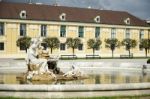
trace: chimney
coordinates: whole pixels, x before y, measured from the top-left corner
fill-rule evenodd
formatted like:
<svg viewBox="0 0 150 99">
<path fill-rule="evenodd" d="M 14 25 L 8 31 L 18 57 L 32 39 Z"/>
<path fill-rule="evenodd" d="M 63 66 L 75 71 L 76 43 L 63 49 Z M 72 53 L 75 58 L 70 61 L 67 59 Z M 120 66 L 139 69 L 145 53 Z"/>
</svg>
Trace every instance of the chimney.
<svg viewBox="0 0 150 99">
<path fill-rule="evenodd" d="M 55 0 L 54 4 L 52 5 L 55 6 L 60 6 L 57 1 L 58 0 Z"/>
<path fill-rule="evenodd" d="M 88 9 L 91 9 L 93 7 L 89 6 L 88 5 Z"/>
</svg>

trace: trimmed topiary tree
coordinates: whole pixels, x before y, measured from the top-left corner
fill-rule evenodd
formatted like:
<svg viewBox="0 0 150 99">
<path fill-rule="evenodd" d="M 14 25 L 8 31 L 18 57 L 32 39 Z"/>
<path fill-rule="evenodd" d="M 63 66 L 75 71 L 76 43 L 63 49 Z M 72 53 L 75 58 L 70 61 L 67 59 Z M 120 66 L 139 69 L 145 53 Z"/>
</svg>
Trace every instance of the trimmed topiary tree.
<svg viewBox="0 0 150 99">
<path fill-rule="evenodd" d="M 73 56 L 75 52 L 75 49 L 77 49 L 79 45 L 80 43 L 81 45 L 81 41 L 80 38 L 67 38 L 66 43 L 68 47 L 68 48 L 72 48 Z"/>
<path fill-rule="evenodd" d="M 47 47 L 49 47 L 51 51 L 51 55 L 53 53 L 53 49 L 59 48 L 60 41 L 59 40 L 57 37 L 48 37 L 42 40 L 44 41 L 42 42 L 46 42 L 47 43 Z"/>
<path fill-rule="evenodd" d="M 120 46 L 120 41 L 119 43 L 118 39 L 114 38 L 112 39 L 105 39 L 106 46 L 105 44 L 106 47 L 111 49 L 112 53 L 112 59 L 114 56 L 114 52 L 115 48 Z"/>
<path fill-rule="evenodd" d="M 150 47 L 150 40 L 148 39 L 143 39 L 141 40 L 140 41 L 140 48 L 144 48 L 145 50 L 145 57 L 147 57 L 147 52 Z"/>
<path fill-rule="evenodd" d="M 93 56 L 95 54 L 95 50 L 100 48 L 101 43 L 102 44 L 101 40 L 97 39 L 89 39 L 87 42 L 88 48 L 93 50 Z"/>
<path fill-rule="evenodd" d="M 16 44 L 17 46 L 22 48 L 26 50 L 26 53 L 28 48 L 29 48 L 31 41 L 31 37 L 24 36 L 26 37 L 20 37 L 16 42 Z"/>
<path fill-rule="evenodd" d="M 128 49 L 129 55 L 130 57 L 131 50 L 130 52 L 131 49 L 136 47 L 137 45 L 137 41 L 133 39 L 127 38 L 128 39 L 124 39 L 121 43 L 123 47 L 124 45 L 126 48 L 127 51 Z"/>
</svg>

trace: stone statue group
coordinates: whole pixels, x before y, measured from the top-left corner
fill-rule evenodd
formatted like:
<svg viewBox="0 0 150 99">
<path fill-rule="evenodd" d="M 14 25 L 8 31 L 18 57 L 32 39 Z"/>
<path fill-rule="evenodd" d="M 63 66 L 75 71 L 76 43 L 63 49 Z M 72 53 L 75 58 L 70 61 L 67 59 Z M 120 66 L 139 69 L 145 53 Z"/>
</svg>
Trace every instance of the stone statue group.
<svg viewBox="0 0 150 99">
<path fill-rule="evenodd" d="M 43 52 L 43 46 L 41 46 L 42 40 L 41 38 L 33 38 L 31 41 L 31 43 L 29 49 L 27 51 L 27 60 L 26 58 L 28 67 L 27 79 L 38 80 L 43 80 L 47 79 L 48 80 L 53 80 L 51 79 L 56 80 L 57 78 L 57 74 L 58 74 L 62 75 L 63 79 L 64 77 L 69 78 L 77 78 L 75 79 L 82 77 L 84 75 L 78 67 L 74 65 L 72 65 L 71 70 L 66 73 L 62 73 L 58 67 L 57 66 L 58 57 L 48 57 L 49 58 L 40 57 L 36 57 L 41 55 L 42 57 Z M 48 56 L 49 56 L 48 53 L 49 52 L 45 52 Z"/>
</svg>

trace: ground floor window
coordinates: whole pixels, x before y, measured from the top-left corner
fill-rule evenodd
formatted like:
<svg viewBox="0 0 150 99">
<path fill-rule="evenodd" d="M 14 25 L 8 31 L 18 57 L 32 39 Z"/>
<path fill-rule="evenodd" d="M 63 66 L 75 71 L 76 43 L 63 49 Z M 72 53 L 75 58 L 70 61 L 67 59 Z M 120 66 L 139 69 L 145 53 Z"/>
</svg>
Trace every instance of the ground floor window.
<svg viewBox="0 0 150 99">
<path fill-rule="evenodd" d="M 24 46 L 20 46 L 20 50 L 23 51 L 27 50 L 26 49 Z"/>
<path fill-rule="evenodd" d="M 0 42 L 0 51 L 3 51 L 4 49 L 4 42 Z"/>
<path fill-rule="evenodd" d="M 61 43 L 60 46 L 60 50 L 65 50 L 65 43 Z"/>
<path fill-rule="evenodd" d="M 142 51 L 143 51 L 143 49 L 141 45 L 139 43 L 139 50 Z"/>
<path fill-rule="evenodd" d="M 78 49 L 78 50 L 82 51 L 83 49 L 83 44 L 79 44 Z"/>
</svg>

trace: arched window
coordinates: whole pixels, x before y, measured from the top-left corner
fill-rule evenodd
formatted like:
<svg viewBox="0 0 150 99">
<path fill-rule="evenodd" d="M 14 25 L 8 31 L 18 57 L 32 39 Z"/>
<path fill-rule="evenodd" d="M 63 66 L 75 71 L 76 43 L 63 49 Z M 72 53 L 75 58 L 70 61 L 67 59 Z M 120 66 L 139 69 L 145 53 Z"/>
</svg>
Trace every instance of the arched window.
<svg viewBox="0 0 150 99">
<path fill-rule="evenodd" d="M 60 20 L 65 21 L 66 19 L 66 15 L 67 14 L 63 13 L 59 16 Z"/>
<path fill-rule="evenodd" d="M 27 15 L 25 10 L 22 10 L 20 13 L 20 18 L 22 19 L 26 19 Z"/>
<path fill-rule="evenodd" d="M 126 18 L 124 21 L 125 24 L 130 25 L 130 18 Z"/>
<path fill-rule="evenodd" d="M 100 23 L 100 16 L 96 16 L 94 19 L 94 20 L 96 23 Z"/>
</svg>

